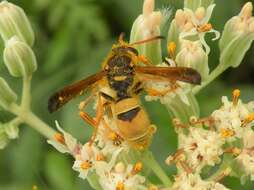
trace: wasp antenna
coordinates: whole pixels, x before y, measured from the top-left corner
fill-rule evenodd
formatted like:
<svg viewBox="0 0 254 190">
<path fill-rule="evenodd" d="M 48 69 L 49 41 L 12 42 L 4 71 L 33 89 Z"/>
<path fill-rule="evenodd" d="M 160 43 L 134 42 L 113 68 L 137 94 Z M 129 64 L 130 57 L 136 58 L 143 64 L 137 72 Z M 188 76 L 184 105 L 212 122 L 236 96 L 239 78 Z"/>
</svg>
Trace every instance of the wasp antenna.
<svg viewBox="0 0 254 190">
<path fill-rule="evenodd" d="M 163 36 L 155 36 L 144 40 L 138 41 L 131 44 L 129 45 L 135 46 L 133 45 L 138 45 L 146 43 L 157 40 L 165 39 L 165 37 Z"/>
<path fill-rule="evenodd" d="M 125 33 L 123 32 L 121 32 L 119 37 L 118 41 L 120 44 L 124 42 Z"/>
</svg>

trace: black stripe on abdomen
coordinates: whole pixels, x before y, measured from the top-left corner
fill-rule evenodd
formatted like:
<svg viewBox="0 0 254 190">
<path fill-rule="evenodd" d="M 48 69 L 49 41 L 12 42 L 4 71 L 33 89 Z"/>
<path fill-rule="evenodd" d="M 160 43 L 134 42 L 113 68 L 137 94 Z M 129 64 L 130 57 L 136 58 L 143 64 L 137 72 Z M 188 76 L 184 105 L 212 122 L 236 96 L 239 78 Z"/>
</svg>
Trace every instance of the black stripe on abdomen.
<svg viewBox="0 0 254 190">
<path fill-rule="evenodd" d="M 139 108 L 141 107 L 137 107 L 137 108 L 132 109 L 128 111 L 117 115 L 117 118 L 120 120 L 125 121 L 129 121 L 129 122 L 133 120 L 141 109 Z"/>
</svg>

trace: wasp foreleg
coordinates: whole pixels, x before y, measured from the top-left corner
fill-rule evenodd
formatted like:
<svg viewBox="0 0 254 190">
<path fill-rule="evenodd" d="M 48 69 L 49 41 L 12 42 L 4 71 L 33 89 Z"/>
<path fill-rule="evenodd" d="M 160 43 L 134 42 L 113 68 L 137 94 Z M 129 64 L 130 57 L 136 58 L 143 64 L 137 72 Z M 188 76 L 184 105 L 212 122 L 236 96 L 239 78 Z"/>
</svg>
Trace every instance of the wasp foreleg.
<svg viewBox="0 0 254 190">
<path fill-rule="evenodd" d="M 91 137 L 89 141 L 91 146 L 94 141 L 96 137 L 98 130 L 99 125 L 102 119 L 104 110 L 103 107 L 102 96 L 99 94 L 97 106 L 96 111 L 96 116 L 97 117 L 93 118 L 88 114 L 85 112 L 81 110 L 80 111 L 80 117 L 89 124 L 94 127 L 94 131 L 92 136 Z"/>
</svg>

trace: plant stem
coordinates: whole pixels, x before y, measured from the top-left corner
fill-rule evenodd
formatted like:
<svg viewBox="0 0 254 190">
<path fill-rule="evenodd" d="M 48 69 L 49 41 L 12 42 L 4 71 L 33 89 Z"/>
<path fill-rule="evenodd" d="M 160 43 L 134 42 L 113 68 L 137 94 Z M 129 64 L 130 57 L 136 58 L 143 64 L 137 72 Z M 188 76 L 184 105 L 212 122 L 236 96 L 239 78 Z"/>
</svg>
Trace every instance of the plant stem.
<svg viewBox="0 0 254 190">
<path fill-rule="evenodd" d="M 25 124 L 26 123 L 31 127 L 47 138 L 51 140 L 55 140 L 54 137 L 57 132 L 47 124 L 44 122 L 37 116 L 32 112 L 28 112 L 23 119 L 24 119 Z"/>
<path fill-rule="evenodd" d="M 166 175 L 164 171 L 158 163 L 154 158 L 152 154 L 148 152 L 144 155 L 143 161 L 147 166 L 151 168 L 154 173 L 161 181 L 164 185 L 166 187 L 168 187 L 172 186 L 172 182 L 168 176 Z"/>
<path fill-rule="evenodd" d="M 30 111 L 31 97 L 31 91 L 30 93 L 31 85 L 31 80 L 32 76 L 27 76 L 23 78 L 23 88 L 22 95 L 21 106 L 24 112 L 25 111 Z"/>
<path fill-rule="evenodd" d="M 12 104 L 9 109 L 10 112 L 14 114 L 19 118 L 19 122 L 28 124 L 28 125 L 37 131 L 45 137 L 49 139 L 54 140 L 54 136 L 57 132 L 47 124 L 44 122 L 37 116 L 32 112 L 30 111 L 24 111 L 22 107 L 17 105 L 18 104 Z"/>
</svg>

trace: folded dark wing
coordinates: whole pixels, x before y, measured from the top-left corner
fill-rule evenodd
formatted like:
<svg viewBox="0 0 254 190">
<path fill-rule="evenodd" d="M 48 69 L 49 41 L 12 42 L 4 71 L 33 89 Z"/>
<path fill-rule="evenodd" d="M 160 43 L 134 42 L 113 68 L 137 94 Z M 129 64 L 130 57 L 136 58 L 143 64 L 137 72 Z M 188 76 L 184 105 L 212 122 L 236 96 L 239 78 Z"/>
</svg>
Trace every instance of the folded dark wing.
<svg viewBox="0 0 254 190">
<path fill-rule="evenodd" d="M 149 66 L 137 66 L 136 65 L 135 70 L 137 73 L 153 75 L 166 78 L 172 80 L 176 80 L 186 82 L 192 84 L 201 84 L 201 75 L 195 70 L 191 68 L 185 67 L 167 67 Z"/>
<path fill-rule="evenodd" d="M 57 111 L 57 110 L 68 102 L 75 97 L 80 94 L 90 86 L 96 82 L 100 80 L 104 77 L 106 73 L 105 71 L 100 71 L 102 72 L 97 73 L 75 83 L 68 86 L 57 92 L 50 97 L 48 101 L 48 109 L 50 113 Z"/>
</svg>

